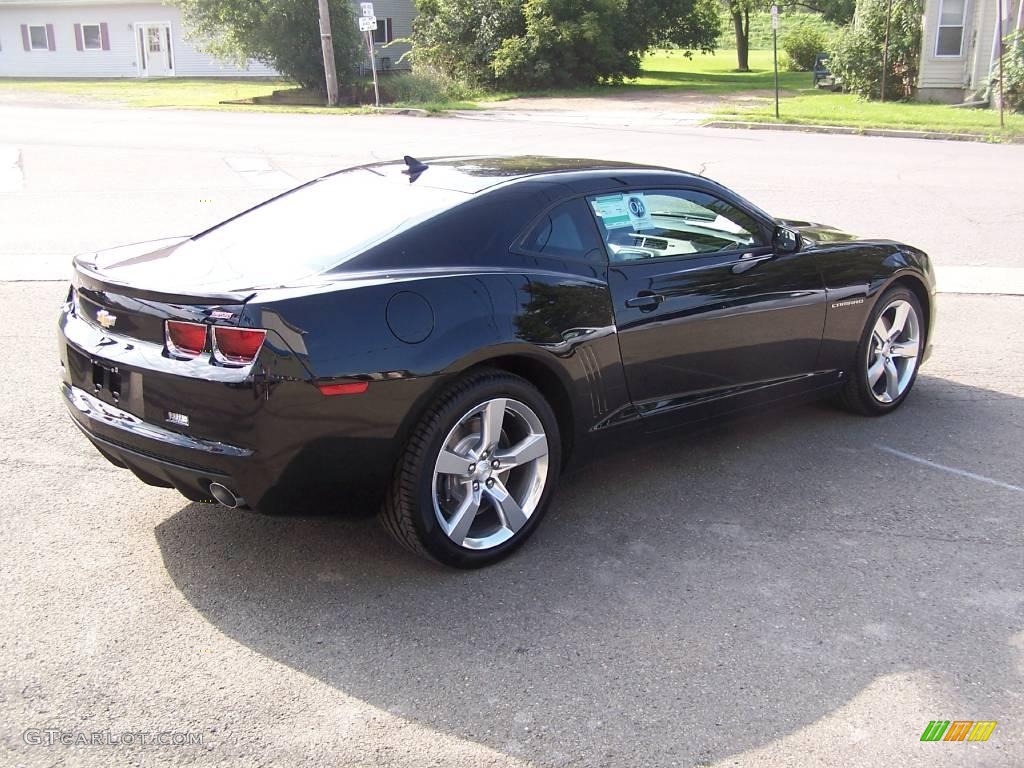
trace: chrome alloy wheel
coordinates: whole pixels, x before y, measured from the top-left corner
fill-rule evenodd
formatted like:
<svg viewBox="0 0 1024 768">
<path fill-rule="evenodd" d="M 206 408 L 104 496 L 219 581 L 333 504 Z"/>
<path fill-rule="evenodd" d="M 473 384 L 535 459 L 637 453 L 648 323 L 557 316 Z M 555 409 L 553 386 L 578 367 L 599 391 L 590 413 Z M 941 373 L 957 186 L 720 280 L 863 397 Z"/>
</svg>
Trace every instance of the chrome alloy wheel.
<svg viewBox="0 0 1024 768">
<path fill-rule="evenodd" d="M 920 322 L 914 307 L 906 300 L 898 299 L 888 305 L 878 317 L 872 332 L 871 341 L 868 347 L 867 372 L 867 384 L 875 399 L 884 404 L 892 403 L 905 392 L 913 377 L 918 361 L 920 345 Z"/>
<path fill-rule="evenodd" d="M 462 416 L 446 437 L 435 464 L 432 482 L 432 501 L 438 522 L 451 541 L 462 547 L 478 550 L 490 549 L 507 541 L 525 526 L 541 500 L 548 476 L 548 441 L 541 420 L 531 408 L 518 400 L 496 397 L 478 405 Z"/>
</svg>

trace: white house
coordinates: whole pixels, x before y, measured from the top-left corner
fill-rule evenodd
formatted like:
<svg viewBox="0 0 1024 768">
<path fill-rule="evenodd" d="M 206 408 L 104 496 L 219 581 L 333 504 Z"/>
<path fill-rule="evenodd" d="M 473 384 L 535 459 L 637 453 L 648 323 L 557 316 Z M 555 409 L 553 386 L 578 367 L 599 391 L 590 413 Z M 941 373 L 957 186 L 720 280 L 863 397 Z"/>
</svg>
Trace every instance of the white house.
<svg viewBox="0 0 1024 768">
<path fill-rule="evenodd" d="M 253 60 L 241 68 L 221 61 L 204 52 L 202 42 L 186 37 L 178 7 L 149 0 L 0 0 L 0 77 L 100 77 L 104 78 L 273 76 L 277 74 L 272 68 Z M 397 46 L 383 48 L 391 39 L 409 36 L 414 12 L 413 0 L 374 0 L 379 27 L 374 35 L 377 64 L 384 69 L 395 67 L 404 49 Z"/>
<path fill-rule="evenodd" d="M 924 26 L 917 95 L 918 100 L 951 103 L 962 102 L 983 91 L 988 84 L 989 74 L 998 61 L 998 23 L 1000 0 L 925 0 Z M 1024 0 L 1002 0 L 1002 24 L 1004 37 L 1017 29 L 1024 29 Z"/>
</svg>

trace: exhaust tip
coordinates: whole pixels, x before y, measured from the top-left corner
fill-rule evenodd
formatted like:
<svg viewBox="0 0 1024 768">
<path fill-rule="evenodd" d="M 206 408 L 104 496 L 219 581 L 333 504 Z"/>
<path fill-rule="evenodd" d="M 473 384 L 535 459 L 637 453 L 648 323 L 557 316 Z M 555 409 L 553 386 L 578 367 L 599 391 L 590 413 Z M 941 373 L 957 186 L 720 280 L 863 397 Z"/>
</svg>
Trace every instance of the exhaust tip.
<svg viewBox="0 0 1024 768">
<path fill-rule="evenodd" d="M 234 509 L 241 506 L 242 500 L 238 497 L 232 491 L 222 484 L 214 482 L 209 485 L 209 492 L 218 503 L 230 509 Z"/>
</svg>

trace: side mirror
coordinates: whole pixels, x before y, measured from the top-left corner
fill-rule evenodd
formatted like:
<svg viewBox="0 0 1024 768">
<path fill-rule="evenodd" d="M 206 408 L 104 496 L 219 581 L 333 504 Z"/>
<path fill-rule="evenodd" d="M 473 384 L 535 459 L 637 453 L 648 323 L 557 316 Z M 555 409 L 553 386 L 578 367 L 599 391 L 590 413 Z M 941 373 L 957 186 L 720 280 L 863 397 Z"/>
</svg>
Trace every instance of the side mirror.
<svg viewBox="0 0 1024 768">
<path fill-rule="evenodd" d="M 799 233 L 786 227 L 781 226 L 777 226 L 773 234 L 772 244 L 776 253 L 782 254 L 786 254 L 798 252 L 802 246 L 802 239 Z"/>
</svg>

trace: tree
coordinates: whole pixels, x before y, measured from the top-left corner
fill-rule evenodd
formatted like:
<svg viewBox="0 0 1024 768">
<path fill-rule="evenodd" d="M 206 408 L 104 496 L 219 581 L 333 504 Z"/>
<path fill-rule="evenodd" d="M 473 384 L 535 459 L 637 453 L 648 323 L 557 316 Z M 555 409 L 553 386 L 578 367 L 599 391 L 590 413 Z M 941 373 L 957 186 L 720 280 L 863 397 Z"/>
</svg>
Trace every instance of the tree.
<svg viewBox="0 0 1024 768">
<path fill-rule="evenodd" d="M 1024 112 L 1024 31 L 1019 31 L 1005 38 L 1004 43 L 1003 66 L 1003 92 L 1006 108 L 1018 112 Z M 998 68 L 993 74 L 990 86 L 990 94 L 993 98 L 993 104 L 996 104 L 1000 92 L 998 72 Z"/>
<path fill-rule="evenodd" d="M 764 3 L 759 0 L 728 0 L 727 6 L 734 25 L 737 55 L 738 71 L 749 72 L 749 51 L 750 17 L 751 11 L 761 7 Z"/>
<path fill-rule="evenodd" d="M 418 0 L 418 15 L 413 24 L 414 59 L 476 83 L 517 87 L 563 86 L 617 81 L 638 75 L 641 55 L 655 45 L 674 45 L 681 48 L 712 52 L 719 31 L 715 0 L 494 0 L 485 4 L 475 0 Z"/>
<path fill-rule="evenodd" d="M 853 18 L 856 4 L 855 0 L 802 0 L 792 4 L 820 14 L 825 20 L 841 26 L 848 24 Z"/>
<path fill-rule="evenodd" d="M 829 50 L 829 70 L 841 79 L 845 88 L 867 98 L 880 97 L 883 54 L 889 0 L 858 0 L 855 22 L 833 40 Z M 886 98 L 910 99 L 916 86 L 921 45 L 921 21 L 923 10 L 923 0 L 891 0 L 891 14 L 889 20 L 889 45 L 886 57 Z"/>
<path fill-rule="evenodd" d="M 320 38 L 318 6 L 316 0 L 174 0 L 182 12 L 183 20 L 191 35 L 204 41 L 206 50 L 220 58 L 242 63 L 247 59 L 254 59 L 270 66 L 305 87 L 323 92 L 325 88 L 323 57 Z M 357 65 L 362 49 L 352 4 L 346 0 L 329 0 L 333 45 L 339 85 L 354 83 Z"/>
</svg>

